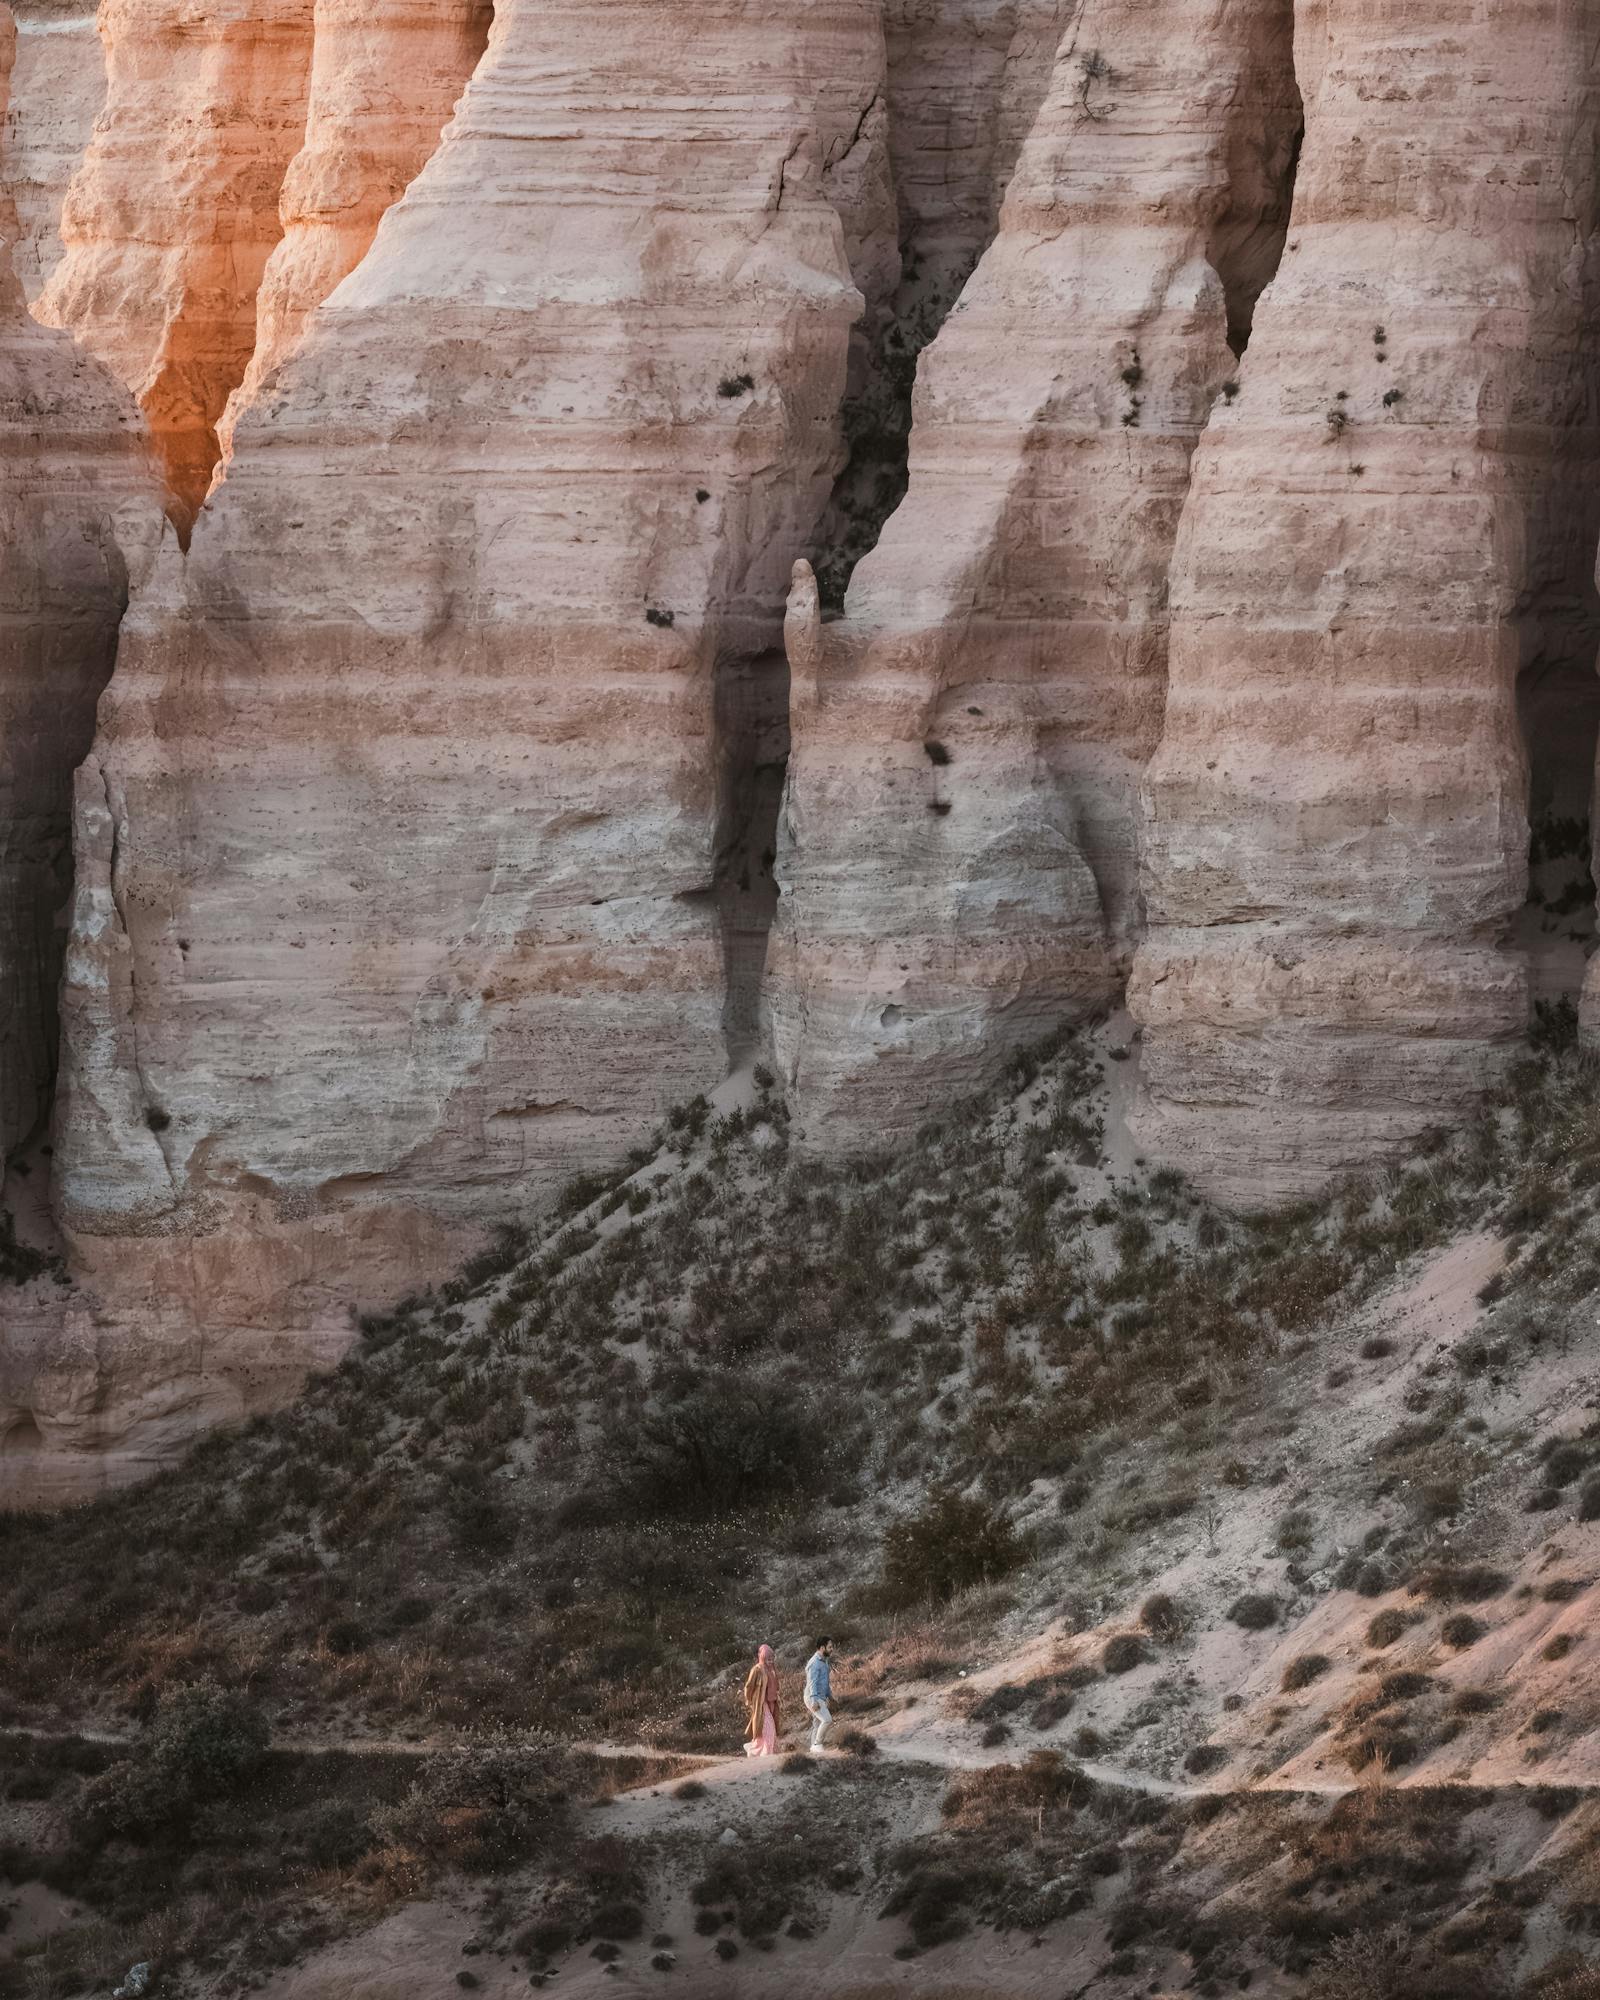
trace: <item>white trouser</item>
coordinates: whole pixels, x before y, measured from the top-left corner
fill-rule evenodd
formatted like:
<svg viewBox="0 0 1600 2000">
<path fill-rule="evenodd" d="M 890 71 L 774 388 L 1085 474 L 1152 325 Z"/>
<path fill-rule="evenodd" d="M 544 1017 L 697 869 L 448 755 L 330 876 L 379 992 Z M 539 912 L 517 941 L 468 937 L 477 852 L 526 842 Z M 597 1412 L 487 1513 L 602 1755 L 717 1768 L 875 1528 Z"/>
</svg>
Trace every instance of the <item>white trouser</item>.
<svg viewBox="0 0 1600 2000">
<path fill-rule="evenodd" d="M 813 1718 L 813 1723 L 809 1747 L 813 1752 L 823 1747 L 823 1741 L 832 1720 L 830 1708 L 826 1702 L 806 1700 L 805 1706 Z"/>
</svg>

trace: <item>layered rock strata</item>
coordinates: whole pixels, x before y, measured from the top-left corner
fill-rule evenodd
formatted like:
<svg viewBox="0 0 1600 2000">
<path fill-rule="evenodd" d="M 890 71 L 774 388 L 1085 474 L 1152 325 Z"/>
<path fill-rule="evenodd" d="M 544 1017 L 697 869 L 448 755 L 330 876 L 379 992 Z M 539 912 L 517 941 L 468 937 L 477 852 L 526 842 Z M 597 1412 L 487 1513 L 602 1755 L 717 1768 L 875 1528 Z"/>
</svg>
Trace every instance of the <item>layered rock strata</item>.
<svg viewBox="0 0 1600 2000">
<path fill-rule="evenodd" d="M 130 610 L 94 753 L 80 773 L 57 1160 L 60 1208 L 85 1280 L 177 1327 L 163 1359 L 146 1352 L 142 1425 L 220 1377 L 247 1405 L 279 1395 L 294 1366 L 349 1337 L 351 1299 L 392 1296 L 582 1166 L 613 1159 L 661 1110 L 721 1076 L 723 975 L 713 883 L 717 796 L 713 687 L 719 661 L 754 660 L 779 642 L 789 552 L 805 544 L 840 460 L 837 420 L 857 292 L 829 188 L 882 85 L 882 33 L 868 0 L 827 0 L 756 19 L 741 0 L 680 10 L 511 0 L 440 147 L 235 428 L 232 458 L 183 558 L 173 542 Z"/>
<path fill-rule="evenodd" d="M 96 0 L 15 0 L 12 10 L 17 32 L 10 102 L 0 146 L 6 185 L 16 211 L 16 239 L 12 252 L 12 269 L 29 301 L 37 298 L 62 255 L 60 231 L 62 205 L 106 97 L 106 66 L 98 35 Z"/>
<path fill-rule="evenodd" d="M 72 771 L 91 745 L 97 699 L 111 672 L 130 570 L 148 551 L 156 521 L 137 413 L 119 385 L 65 336 L 33 321 L 9 259 L 19 226 L 8 198 L 0 196 L 0 543 L 0 940 L 0 1159 L 45 1123 L 55 1062 L 56 1000 L 71 874 L 69 829 Z M 4 102 L 17 37 L 8 11 L 0 6 L 0 105 Z"/>
<path fill-rule="evenodd" d="M 1015 1045 L 1108 998 L 1125 969 L 1138 928 L 1137 784 L 1159 733 L 1165 682 L 1166 572 L 1196 437 L 1235 368 L 1234 349 L 1281 242 L 1298 120 L 1286 0 L 1220 7 L 1085 5 L 1059 48 L 1048 93 L 1010 183 L 996 237 L 918 373 L 909 494 L 854 577 L 841 623 L 817 624 L 804 577 L 795 617 L 794 745 L 778 860 L 782 886 L 769 984 L 775 1054 L 812 1143 L 837 1144 L 910 1124 L 951 1091 L 981 1082 Z"/>
<path fill-rule="evenodd" d="M 1600 7 L 1542 5 L 1375 10 L 1351 0 L 1301 1 L 1295 50 L 1308 118 L 1288 255 L 1262 308 L 1234 402 L 1217 412 L 1199 455 L 1172 573 L 1171 679 L 1165 733 L 1147 783 L 1146 876 L 1151 932 L 1137 962 L 1129 1003 L 1145 1026 L 1145 1098 L 1137 1129 L 1146 1148 L 1232 1199 L 1277 1199 L 1446 1116 L 1484 1086 L 1524 1032 L 1528 972 L 1504 941 L 1526 885 L 1528 768 L 1515 708 L 1518 673 L 1594 655 L 1592 571 L 1596 523 L 1595 66 Z"/>
<path fill-rule="evenodd" d="M 257 291 L 268 257 L 280 238 L 279 199 L 286 168 L 304 141 L 313 31 L 311 0 L 103 0 L 98 17 L 108 77 L 105 107 L 65 201 L 61 223 L 64 252 L 37 306 L 42 320 L 69 329 L 135 393 L 164 468 L 174 518 L 185 531 L 208 487 L 218 453 L 216 426 L 255 349 Z"/>
<path fill-rule="evenodd" d="M 267 261 L 256 298 L 254 343 L 248 366 L 217 427 L 224 456 L 238 415 L 300 338 L 307 316 L 364 257 L 384 212 L 396 201 L 437 146 L 442 128 L 485 47 L 494 9 L 490 0 L 315 0 L 313 54 L 303 144 L 284 176 L 279 204 L 282 235 Z"/>
</svg>

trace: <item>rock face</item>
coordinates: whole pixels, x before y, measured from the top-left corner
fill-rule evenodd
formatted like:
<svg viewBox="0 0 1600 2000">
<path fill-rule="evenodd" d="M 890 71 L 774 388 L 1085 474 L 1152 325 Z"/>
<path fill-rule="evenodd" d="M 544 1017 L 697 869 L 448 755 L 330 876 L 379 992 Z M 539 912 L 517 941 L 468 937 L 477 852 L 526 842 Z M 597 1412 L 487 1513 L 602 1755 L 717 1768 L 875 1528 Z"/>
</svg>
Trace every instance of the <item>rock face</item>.
<svg viewBox="0 0 1600 2000">
<path fill-rule="evenodd" d="M 65 1497 L 145 1468 L 198 1426 L 280 1401 L 349 1340 L 353 1308 L 415 1287 L 765 1045 L 809 1146 L 879 1142 L 995 1072 L 1016 1046 L 1128 994 L 1145 1037 L 1139 1143 L 1234 1201 L 1282 1197 L 1449 1113 L 1497 1073 L 1537 998 L 1575 994 L 1594 927 L 1584 822 L 1600 714 L 1596 0 L 1391 0 L 294 0 L 22 1 L 0 220 L 0 429 L 12 474 L 0 496 L 0 1150 L 42 1135 L 52 1087 L 68 796 L 76 851 L 60 1006 L 53 1192 L 75 1282 L 22 1287 L 0 1318 L 0 1498 Z M 140 409 L 176 527 L 156 553 Z"/>
<path fill-rule="evenodd" d="M 839 463 L 837 418 L 858 294 L 845 253 L 893 224 L 855 201 L 846 230 L 828 188 L 873 186 L 846 166 L 882 80 L 882 33 L 867 0 L 793 8 L 779 29 L 729 0 L 663 37 L 659 1 L 595 10 L 525 2 L 501 8 L 490 46 L 440 147 L 234 429 L 232 458 L 183 557 L 173 541 L 129 610 L 93 756 L 80 772 L 57 1150 L 60 1213 L 89 1287 L 185 1319 L 161 1395 L 192 1397 L 200 1356 L 258 1400 L 278 1393 L 267 1333 L 318 1355 L 349 1335 L 351 1299 L 391 1296 L 584 1165 L 612 1159 L 666 1107 L 722 1075 L 723 964 L 713 887 L 718 795 L 713 693 L 718 661 L 748 661 L 778 644 L 789 555 L 805 545 Z"/>
<path fill-rule="evenodd" d="M 257 287 L 281 231 L 278 202 L 286 168 L 304 140 L 313 30 L 313 0 L 101 0 L 99 25 L 109 79 L 105 107 L 64 205 L 61 228 L 65 251 L 38 304 L 42 320 L 69 329 L 134 392 L 163 465 L 175 520 L 186 530 L 209 483 L 218 452 L 216 427 L 255 347 Z"/>
<path fill-rule="evenodd" d="M 10 104 L 0 146 L 6 180 L 15 205 L 17 234 L 12 253 L 13 272 L 30 301 L 37 298 L 61 257 L 60 221 L 66 190 L 77 169 L 106 96 L 105 63 L 97 31 L 95 0 L 16 0 L 12 8 L 17 34 Z"/>
<path fill-rule="evenodd" d="M 1600 12 L 1595 6 L 1373 9 L 1348 0 L 1300 1 L 1295 49 L 1307 118 L 1289 250 L 1259 316 L 1234 403 L 1216 413 L 1200 452 L 1173 568 L 1171 682 L 1164 736 L 1148 778 L 1145 855 L 1150 924 L 1129 997 L 1144 1026 L 1146 1099 L 1138 1130 L 1147 1148 L 1234 1199 L 1278 1199 L 1461 1107 L 1512 1049 L 1527 1021 L 1527 966 L 1504 942 L 1526 882 L 1528 765 L 1515 708 L 1519 672 L 1560 688 L 1592 673 L 1597 628 L 1592 583 L 1600 445 L 1595 277 L 1595 53 Z"/>
<path fill-rule="evenodd" d="M 313 51 L 303 145 L 288 167 L 280 198 L 281 238 L 269 257 L 256 299 L 254 345 L 248 367 L 219 424 L 219 440 L 226 451 L 237 416 L 299 339 L 307 316 L 364 257 L 380 220 L 438 145 L 441 129 L 485 48 L 494 8 L 488 0 L 315 0 Z"/>
<path fill-rule="evenodd" d="M 66 337 L 32 321 L 8 256 L 19 229 L 10 201 L 0 194 L 0 450 L 6 475 L 0 485 L 0 884 L 0 1159 L 43 1126 L 49 1107 L 57 1038 L 55 995 L 60 974 L 65 907 L 71 890 L 70 809 L 72 770 L 90 748 L 97 699 L 110 674 L 130 573 L 152 540 L 155 519 L 137 412 L 116 383 Z M 0 104 L 4 101 L 17 37 L 8 11 L 0 6 Z"/>
<path fill-rule="evenodd" d="M 1111 997 L 1138 935 L 1137 788 L 1159 732 L 1165 683 L 1166 572 L 1194 446 L 1281 245 L 1299 111 L 1282 0 L 1222 8 L 1087 4 L 1060 47 L 1048 91 L 1007 192 L 997 235 L 919 371 L 909 493 L 851 583 L 843 620 L 808 636 L 791 703 L 794 744 L 779 853 L 780 900 L 770 985 L 775 1051 L 808 1138 L 830 1145 L 912 1123 L 951 1091 L 976 1086 L 1014 1046 Z"/>
</svg>

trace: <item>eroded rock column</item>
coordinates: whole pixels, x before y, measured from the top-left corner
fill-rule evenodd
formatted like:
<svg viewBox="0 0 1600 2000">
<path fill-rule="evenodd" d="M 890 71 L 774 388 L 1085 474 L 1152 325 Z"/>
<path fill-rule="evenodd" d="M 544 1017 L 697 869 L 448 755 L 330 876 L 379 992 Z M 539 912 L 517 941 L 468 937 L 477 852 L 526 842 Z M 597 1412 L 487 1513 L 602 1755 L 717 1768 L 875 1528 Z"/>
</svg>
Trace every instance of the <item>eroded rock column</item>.
<svg viewBox="0 0 1600 2000">
<path fill-rule="evenodd" d="M 1012 1048 L 1108 998 L 1124 973 L 1138 929 L 1137 786 L 1159 731 L 1165 681 L 1167 567 L 1196 436 L 1235 371 L 1234 350 L 1281 241 L 1298 120 L 1285 1 L 1136 5 L 1086 4 L 1058 47 L 1051 83 L 1004 200 L 999 231 L 918 373 L 908 495 L 853 578 L 841 622 L 818 625 L 797 608 L 805 661 L 795 663 L 794 744 L 779 854 L 781 885 L 770 986 L 774 1048 L 809 1142 L 836 1145 L 909 1125 L 950 1094 L 986 1080 Z"/>
<path fill-rule="evenodd" d="M 256 299 L 254 348 L 244 376 L 217 427 L 225 455 L 238 414 L 299 340 L 307 316 L 365 256 L 381 218 L 439 144 L 440 132 L 483 51 L 493 14 L 492 0 L 314 0 L 314 48 L 304 142 L 284 176 L 280 204 L 282 234 L 267 262 Z"/>
<path fill-rule="evenodd" d="M 1591 2 L 1375 9 L 1351 0 L 1299 0 L 1295 51 L 1308 122 L 1287 254 L 1260 311 L 1236 400 L 1218 409 L 1199 453 L 1172 574 L 1171 681 L 1164 737 L 1145 794 L 1149 930 L 1130 998 L 1146 1029 L 1142 1142 L 1214 1191 L 1243 1201 L 1282 1198 L 1450 1114 L 1495 1075 L 1526 1026 L 1527 969 L 1503 943 L 1527 879 L 1526 771 L 1514 690 L 1558 607 L 1587 600 L 1595 482 L 1595 68 L 1600 12 Z"/>
<path fill-rule="evenodd" d="M 57 1043 L 55 1006 L 71 877 L 69 825 L 72 772 L 92 741 L 96 701 L 111 671 L 132 562 L 136 569 L 150 548 L 157 522 L 137 411 L 106 371 L 61 334 L 33 321 L 10 262 L 19 222 L 8 198 L 0 193 L 0 730 L 0 1158 L 42 1126 L 48 1110 Z M 16 38 L 9 12 L 0 6 L 0 110 L 5 104 Z"/>
<path fill-rule="evenodd" d="M 256 294 L 268 257 L 280 237 L 279 200 L 286 168 L 305 138 L 314 0 L 110 0 L 101 0 L 99 23 L 108 74 L 106 105 L 66 199 L 60 224 L 65 251 L 38 304 L 40 318 L 71 331 L 132 390 L 148 424 L 170 490 L 170 511 L 185 533 L 209 485 L 218 452 L 216 425 L 248 365 L 256 341 Z"/>
<path fill-rule="evenodd" d="M 756 14 L 742 0 L 509 0 L 457 114 L 371 247 L 238 421 L 227 475 L 201 513 L 187 560 L 172 544 L 131 613 L 93 759 L 83 768 L 76 833 L 80 864 L 65 1009 L 60 1205 L 84 1270 L 183 1304 L 204 1350 L 249 1405 L 283 1393 L 297 1333 L 305 1356 L 348 1336 L 352 1300 L 391 1296 L 446 1267 L 499 1218 L 517 1216 L 585 1164 L 613 1160 L 669 1103 L 716 1083 L 724 986 L 713 894 L 715 663 L 778 643 L 790 552 L 805 544 L 840 460 L 837 413 L 859 308 L 843 226 L 825 189 L 882 86 L 883 39 L 872 0 L 797 0 Z M 172 1357 L 162 1391 L 174 1404 L 202 1365 L 198 1337 Z"/>
</svg>

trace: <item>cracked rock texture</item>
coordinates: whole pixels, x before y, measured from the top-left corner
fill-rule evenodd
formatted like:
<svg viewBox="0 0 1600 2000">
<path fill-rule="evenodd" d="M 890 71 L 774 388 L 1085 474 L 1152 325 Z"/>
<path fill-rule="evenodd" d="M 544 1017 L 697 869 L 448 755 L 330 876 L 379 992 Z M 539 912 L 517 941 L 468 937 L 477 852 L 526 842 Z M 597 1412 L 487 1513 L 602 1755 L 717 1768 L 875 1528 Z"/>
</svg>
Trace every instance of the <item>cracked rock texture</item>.
<svg viewBox="0 0 1600 2000">
<path fill-rule="evenodd" d="M 850 584 L 843 620 L 808 634 L 793 680 L 791 757 L 777 869 L 782 883 L 769 988 L 776 1058 L 809 1142 L 836 1144 L 912 1124 L 956 1089 L 975 1087 L 1015 1047 L 1112 996 L 1140 927 L 1136 845 L 1139 778 L 1159 736 L 1165 685 L 1166 573 L 1195 441 L 1235 363 L 1228 334 L 1240 338 L 1281 245 L 1298 117 L 1286 0 L 1151 6 L 1087 0 L 1064 38 L 988 249 L 918 371 L 908 494 Z"/>
<path fill-rule="evenodd" d="M 1145 1029 L 1141 1144 L 1232 1199 L 1277 1200 L 1457 1112 L 1515 1051 L 1528 1021 L 1527 964 L 1505 941 L 1526 886 L 1528 765 L 1516 714 L 1517 676 L 1571 660 L 1592 680 L 1600 332 L 1595 285 L 1596 54 L 1600 7 L 1375 7 L 1349 0 L 1300 1 L 1295 51 L 1307 122 L 1288 251 L 1258 316 L 1235 402 L 1217 411 L 1199 452 L 1173 568 L 1170 686 L 1164 735 L 1147 780 L 1144 856 L 1149 923 L 1129 998 Z"/>
</svg>

